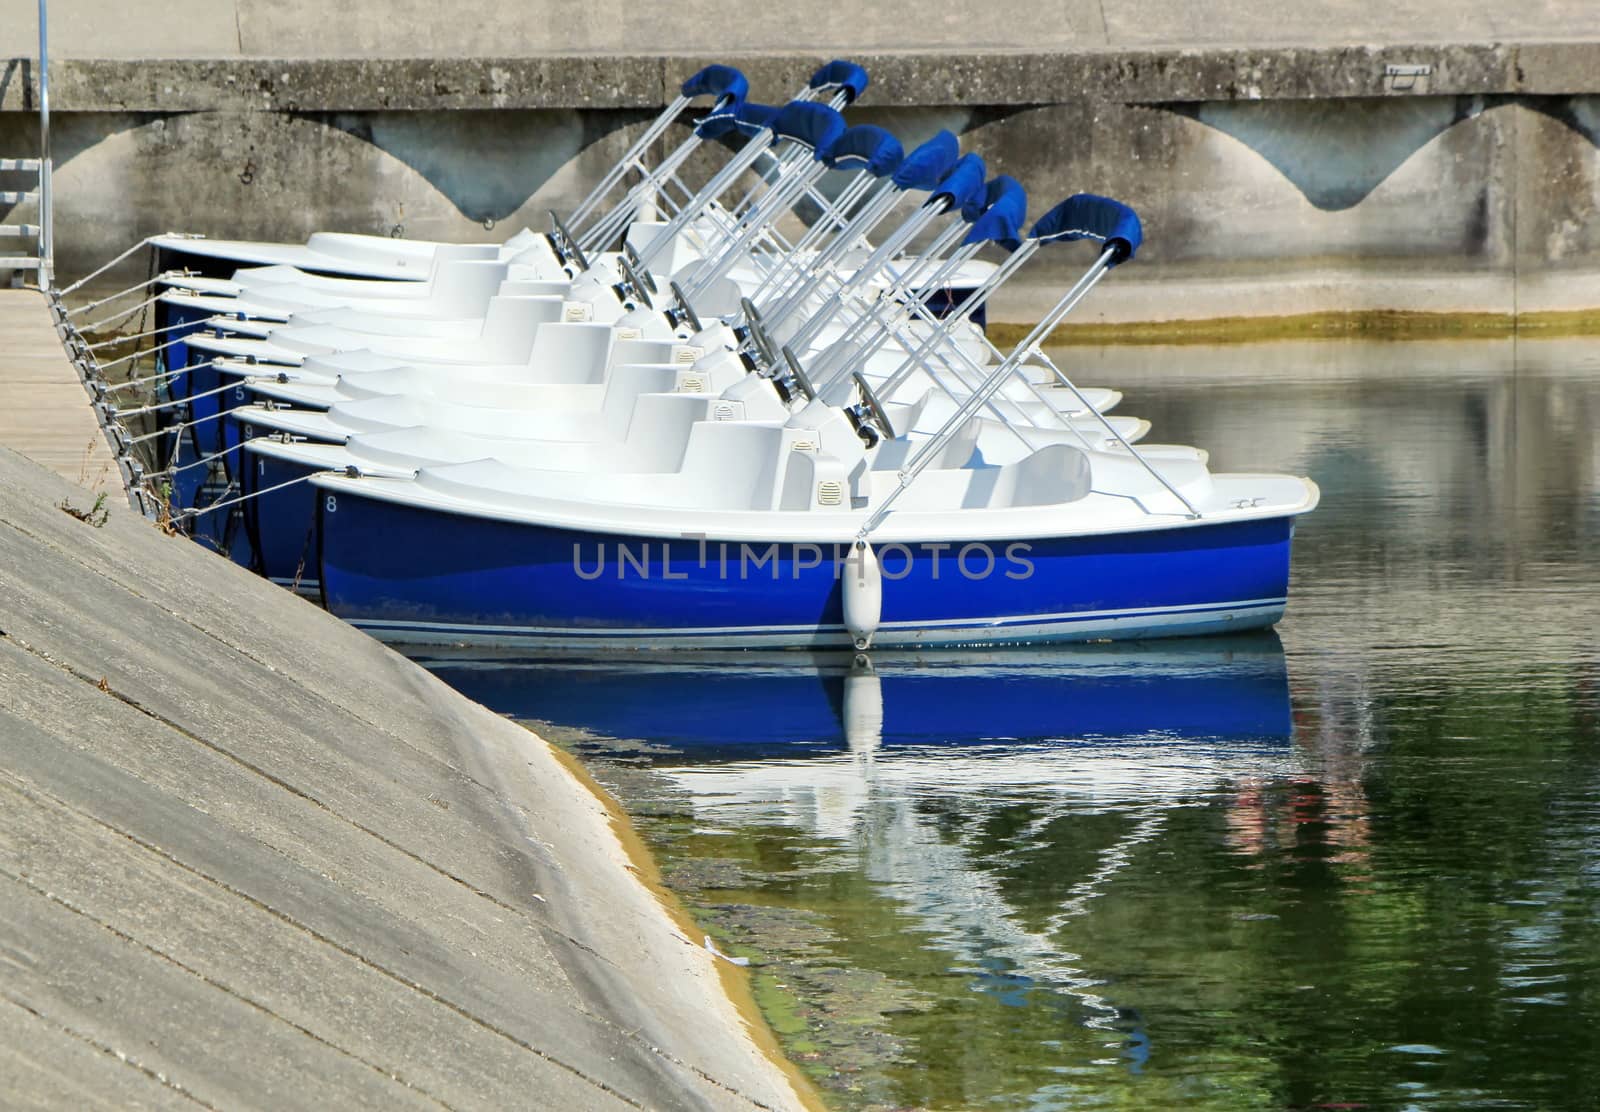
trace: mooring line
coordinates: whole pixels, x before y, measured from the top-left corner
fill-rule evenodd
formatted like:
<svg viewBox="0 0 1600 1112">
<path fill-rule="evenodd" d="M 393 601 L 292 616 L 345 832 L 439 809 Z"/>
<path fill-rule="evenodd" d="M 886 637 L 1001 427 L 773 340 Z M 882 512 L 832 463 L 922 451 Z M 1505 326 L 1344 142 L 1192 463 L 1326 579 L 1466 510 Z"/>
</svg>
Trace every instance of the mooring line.
<svg viewBox="0 0 1600 1112">
<path fill-rule="evenodd" d="M 183 425 L 170 425 L 155 430 L 149 433 L 139 435 L 126 438 L 126 443 L 131 446 L 153 440 L 171 433 L 183 432 L 189 426 Z"/>
<path fill-rule="evenodd" d="M 238 449 L 237 447 L 225 448 L 201 457 L 184 465 L 147 473 L 145 477 L 148 480 L 155 479 L 170 478 L 176 475 L 199 466 L 206 465 Z M 180 430 L 187 426 L 170 426 L 165 431 Z"/>
<path fill-rule="evenodd" d="M 191 507 L 182 511 L 174 518 L 178 521 L 191 519 L 218 509 L 229 508 L 249 500 L 308 481 L 316 476 L 328 472 L 316 472 L 311 474 L 300 476 L 284 482 L 225 501 L 215 501 L 202 508 Z M 232 482 L 224 490 L 223 494 L 237 487 L 238 483 Z"/>
<path fill-rule="evenodd" d="M 140 332 L 124 335 L 120 335 L 109 339 L 86 345 L 87 350 L 92 351 L 140 340 L 184 328 L 195 328 L 195 322 L 186 321 L 180 323 Z"/>
<path fill-rule="evenodd" d="M 117 410 L 116 415 L 119 420 L 126 417 L 134 417 L 162 411 L 194 401 L 219 394 L 239 387 L 241 383 L 231 382 L 210 390 L 188 395 L 183 398 L 129 410 Z M 201 423 L 221 415 L 228 411 L 223 411 L 216 414 L 197 419 L 196 423 Z"/>
<path fill-rule="evenodd" d="M 146 308 L 161 297 L 159 293 L 136 303 L 126 309 L 116 312 L 104 318 L 83 325 L 81 329 L 73 326 L 78 332 L 91 331 L 100 331 L 114 324 L 119 323 Z"/>
<path fill-rule="evenodd" d="M 195 272 L 187 270 L 174 270 L 155 275 L 106 297 L 92 301 L 67 312 L 68 319 L 93 310 L 130 294 L 144 289 L 155 283 L 173 278 L 194 276 Z"/>
<path fill-rule="evenodd" d="M 103 373 L 106 369 L 117 366 L 123 363 L 135 361 L 147 355 L 152 355 L 183 342 L 187 337 L 180 336 L 148 349 L 142 349 L 127 356 L 120 357 L 102 364 L 96 360 L 96 366 Z"/>
<path fill-rule="evenodd" d="M 59 291 L 59 296 L 63 297 L 70 294 L 114 267 L 143 248 L 153 243 L 159 236 L 147 236 L 117 256 L 82 278 Z"/>
<path fill-rule="evenodd" d="M 120 383 L 105 385 L 103 388 L 105 393 L 111 394 L 134 386 L 158 382 L 164 379 L 171 379 L 190 371 L 206 369 L 220 364 L 224 357 L 220 357 L 203 363 L 188 365 L 172 370 L 165 371 L 135 379 L 130 379 Z"/>
</svg>

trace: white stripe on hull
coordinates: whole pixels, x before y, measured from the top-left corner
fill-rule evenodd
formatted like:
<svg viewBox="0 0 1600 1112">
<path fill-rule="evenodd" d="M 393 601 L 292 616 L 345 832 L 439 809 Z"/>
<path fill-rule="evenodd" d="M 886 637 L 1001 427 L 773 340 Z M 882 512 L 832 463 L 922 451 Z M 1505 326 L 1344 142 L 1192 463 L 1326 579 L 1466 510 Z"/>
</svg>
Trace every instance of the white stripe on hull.
<svg viewBox="0 0 1600 1112">
<path fill-rule="evenodd" d="M 1033 616 L 1027 619 L 964 619 L 922 623 L 885 623 L 874 636 L 873 647 L 883 649 L 941 645 L 954 646 L 1146 638 L 1241 631 L 1270 627 L 1282 617 L 1288 599 L 1278 598 L 1179 607 Z M 711 627 L 699 629 L 578 630 L 563 627 L 467 626 L 421 622 L 388 622 L 350 619 L 351 623 L 385 641 L 406 644 L 463 644 L 489 647 L 540 644 L 611 649 L 636 649 L 666 645 L 688 648 L 850 648 L 853 640 L 843 627 Z"/>
</svg>

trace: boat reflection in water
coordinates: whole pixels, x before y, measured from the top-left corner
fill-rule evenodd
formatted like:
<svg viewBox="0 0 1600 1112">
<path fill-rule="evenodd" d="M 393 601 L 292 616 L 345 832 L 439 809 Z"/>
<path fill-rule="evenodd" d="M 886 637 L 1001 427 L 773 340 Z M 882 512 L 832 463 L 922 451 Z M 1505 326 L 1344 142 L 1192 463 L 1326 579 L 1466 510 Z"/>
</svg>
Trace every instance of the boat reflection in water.
<svg viewBox="0 0 1600 1112">
<path fill-rule="evenodd" d="M 652 768 L 689 794 L 697 823 L 725 832 L 781 830 L 836 846 L 872 886 L 920 925 L 921 945 L 944 954 L 939 964 L 1001 1002 L 1071 1000 L 1080 1025 L 1105 1032 L 1103 1047 L 1142 1037 L 1087 966 L 1093 961 L 1062 934 L 1128 864 L 1138 847 L 1162 836 L 1170 813 L 1295 774 L 1287 667 L 1278 637 L 1270 632 L 1239 637 L 924 655 L 682 654 L 666 658 L 520 659 L 477 651 L 433 653 L 418 659 L 463 693 L 510 717 L 585 730 L 584 753 L 606 752 L 608 739 L 645 741 Z M 1063 882 L 1043 915 L 1024 914 L 993 868 L 992 853 L 938 821 L 954 809 L 972 822 L 1018 805 L 1027 808 L 1041 840 L 1067 816 L 1115 815 L 1119 834 L 1100 846 L 1083 873 Z"/>
<path fill-rule="evenodd" d="M 488 649 L 426 650 L 414 658 L 462 693 L 509 717 L 579 728 L 597 735 L 670 747 L 697 760 L 760 759 L 927 745 L 957 748 L 981 743 L 1043 740 L 1071 751 L 1099 739 L 1225 739 L 1287 742 L 1291 728 L 1286 666 L 1277 635 L 1269 632 L 1238 637 L 1058 647 L 1034 650 L 940 651 L 932 654 L 752 652 L 533 658 Z"/>
</svg>

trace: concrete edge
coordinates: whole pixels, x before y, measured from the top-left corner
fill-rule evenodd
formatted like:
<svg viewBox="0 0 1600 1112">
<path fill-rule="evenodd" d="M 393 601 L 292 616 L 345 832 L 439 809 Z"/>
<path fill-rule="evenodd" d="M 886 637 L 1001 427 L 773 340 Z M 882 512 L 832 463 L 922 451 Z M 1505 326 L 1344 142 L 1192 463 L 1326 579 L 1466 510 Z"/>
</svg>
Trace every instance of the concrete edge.
<svg viewBox="0 0 1600 1112">
<path fill-rule="evenodd" d="M 1473 44 L 1448 43 L 1121 49 L 845 52 L 868 69 L 874 81 L 864 102 L 872 106 L 1003 106 L 1099 100 L 1127 103 L 1473 95 L 1574 95 L 1590 92 L 1600 65 L 1600 40 Z M 664 105 L 680 80 L 714 60 L 743 68 L 760 97 L 797 87 L 826 56 L 810 52 L 721 54 L 559 54 L 495 58 L 254 58 L 107 60 L 59 59 L 51 64 L 52 108 L 61 112 L 350 111 L 477 109 L 651 109 Z M 0 111 L 34 112 L 37 98 L 35 66 L 19 58 L 19 78 L 0 87 Z M 1427 65 L 1432 71 L 1421 79 L 1394 78 L 1385 71 L 1389 65 Z"/>
<path fill-rule="evenodd" d="M 653 853 L 621 803 L 589 773 L 579 758 L 540 738 L 570 777 L 585 788 L 608 813 L 616 840 L 635 878 L 650 893 L 671 921 L 692 941 L 696 936 L 710 940 L 675 892 L 667 886 Z M 756 1048 L 786 1078 L 801 1107 L 811 1112 L 825 1112 L 827 1104 L 808 1076 L 784 1052 L 776 1034 L 757 1005 L 748 969 L 711 957 L 723 991 Z"/>
</svg>

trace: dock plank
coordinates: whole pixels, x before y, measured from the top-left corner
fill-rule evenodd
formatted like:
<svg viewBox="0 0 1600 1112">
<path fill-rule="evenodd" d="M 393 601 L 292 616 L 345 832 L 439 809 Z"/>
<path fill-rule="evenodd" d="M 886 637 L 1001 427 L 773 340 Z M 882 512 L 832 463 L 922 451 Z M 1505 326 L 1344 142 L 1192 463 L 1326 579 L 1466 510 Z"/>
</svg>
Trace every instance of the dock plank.
<svg viewBox="0 0 1600 1112">
<path fill-rule="evenodd" d="M 58 339 L 45 298 L 39 291 L 2 289 L 0 293 L 0 444 L 27 456 L 75 484 L 93 490 L 113 489 L 119 481 L 110 446 L 99 428 L 87 394 Z"/>
</svg>

